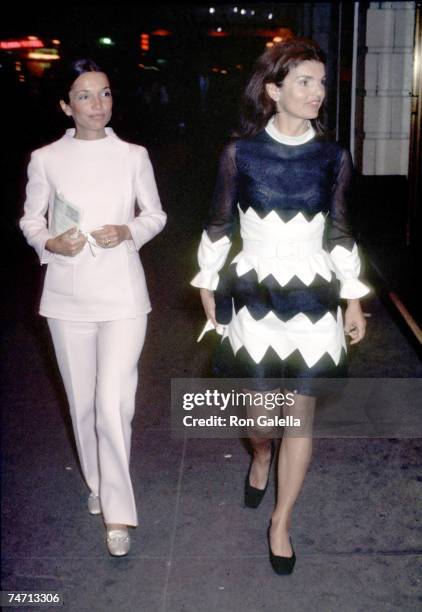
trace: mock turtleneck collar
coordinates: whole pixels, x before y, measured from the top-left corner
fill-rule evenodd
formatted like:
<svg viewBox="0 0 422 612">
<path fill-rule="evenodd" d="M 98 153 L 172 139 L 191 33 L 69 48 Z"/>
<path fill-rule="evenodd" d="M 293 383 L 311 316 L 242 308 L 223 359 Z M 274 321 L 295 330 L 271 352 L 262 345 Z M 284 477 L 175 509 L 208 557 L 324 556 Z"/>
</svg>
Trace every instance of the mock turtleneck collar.
<svg viewBox="0 0 422 612">
<path fill-rule="evenodd" d="M 106 135 L 104 138 L 90 139 L 79 139 L 75 138 L 75 132 L 76 132 L 75 128 L 71 128 L 67 129 L 65 133 L 65 137 L 69 138 L 75 141 L 82 143 L 99 143 L 107 141 L 111 137 L 115 136 L 114 130 L 110 127 L 105 127 L 105 131 Z"/>
<path fill-rule="evenodd" d="M 281 132 L 275 127 L 274 122 L 275 116 L 272 116 L 268 122 L 265 128 L 266 132 L 274 139 L 279 142 L 283 144 L 290 145 L 298 145 L 303 144 L 307 142 L 312 139 L 315 135 L 315 131 L 310 122 L 307 130 L 302 134 L 298 136 L 293 136 L 287 135 Z"/>
</svg>

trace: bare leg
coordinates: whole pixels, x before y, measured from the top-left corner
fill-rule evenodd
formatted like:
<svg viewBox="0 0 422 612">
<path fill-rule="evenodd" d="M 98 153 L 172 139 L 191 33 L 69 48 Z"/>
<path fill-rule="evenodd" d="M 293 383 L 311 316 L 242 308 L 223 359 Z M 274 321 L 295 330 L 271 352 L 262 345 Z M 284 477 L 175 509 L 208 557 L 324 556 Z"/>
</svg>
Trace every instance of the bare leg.
<svg viewBox="0 0 422 612">
<path fill-rule="evenodd" d="M 268 478 L 268 474 L 270 466 L 271 456 L 271 439 L 250 438 L 253 454 L 253 461 L 251 467 L 249 478 L 250 485 L 255 488 L 264 490 L 266 486 Z"/>
<path fill-rule="evenodd" d="M 302 438 L 299 430 L 295 432 L 293 427 L 287 434 L 285 430 L 280 449 L 278 467 L 278 494 L 277 503 L 272 516 L 270 535 L 271 549 L 275 555 L 290 557 L 293 552 L 289 540 L 289 531 L 293 508 L 301 490 L 310 461 L 312 452 L 312 427 L 315 405 L 315 398 L 298 394 L 295 394 L 295 405 L 291 407 L 285 407 L 284 416 L 291 415 L 295 418 L 300 418 L 302 425 L 301 429 L 306 430 L 306 436 Z"/>
<path fill-rule="evenodd" d="M 250 485 L 255 488 L 264 490 L 267 483 L 271 460 L 271 442 L 273 429 L 256 426 L 255 428 L 249 428 L 249 438 L 253 453 L 253 458 L 249 478 Z M 256 418 L 260 415 L 269 413 L 260 405 L 256 406 L 252 404 L 247 407 L 248 417 Z M 253 398 L 268 394 L 260 392 L 245 390 L 245 392 L 250 393 Z M 269 394 L 277 393 L 280 389 L 277 389 L 267 393 Z"/>
</svg>

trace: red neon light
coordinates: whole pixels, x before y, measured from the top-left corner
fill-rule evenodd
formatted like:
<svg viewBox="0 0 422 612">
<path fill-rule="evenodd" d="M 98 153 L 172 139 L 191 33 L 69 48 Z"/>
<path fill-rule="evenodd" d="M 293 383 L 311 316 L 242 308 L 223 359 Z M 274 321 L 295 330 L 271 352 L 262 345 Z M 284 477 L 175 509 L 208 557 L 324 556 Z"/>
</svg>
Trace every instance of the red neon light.
<svg viewBox="0 0 422 612">
<path fill-rule="evenodd" d="M 150 33 L 154 36 L 162 36 L 160 37 L 170 36 L 171 34 L 171 32 L 167 30 L 163 29 L 158 29 Z"/>
<path fill-rule="evenodd" d="M 149 34 L 145 33 L 142 33 L 140 36 L 140 46 L 143 51 L 148 51 L 150 47 L 149 38 Z"/>
<path fill-rule="evenodd" d="M 34 40 L 30 40 L 8 41 L 0 41 L 0 48 L 8 50 L 8 49 L 33 48 L 41 48 L 45 46 L 42 41 L 38 39 Z"/>
</svg>

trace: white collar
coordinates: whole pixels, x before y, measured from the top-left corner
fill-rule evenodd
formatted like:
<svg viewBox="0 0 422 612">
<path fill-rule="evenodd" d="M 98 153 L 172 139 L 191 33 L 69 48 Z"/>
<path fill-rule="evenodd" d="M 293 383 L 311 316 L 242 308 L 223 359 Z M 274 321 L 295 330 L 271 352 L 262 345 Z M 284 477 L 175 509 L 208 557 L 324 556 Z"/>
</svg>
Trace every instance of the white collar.
<svg viewBox="0 0 422 612">
<path fill-rule="evenodd" d="M 98 142 L 107 140 L 110 136 L 112 137 L 116 137 L 114 130 L 110 127 L 105 127 L 105 129 L 106 137 L 104 138 L 89 140 L 80 139 L 76 139 L 74 138 L 76 130 L 74 126 L 73 128 L 66 129 L 65 134 L 65 136 L 71 138 L 75 140 L 83 140 L 83 142 Z"/>
<path fill-rule="evenodd" d="M 266 132 L 274 139 L 279 142 L 283 144 L 290 145 L 298 145 L 303 144 L 307 142 L 312 139 L 315 135 L 315 131 L 310 122 L 307 130 L 302 134 L 298 136 L 293 136 L 287 135 L 281 132 L 275 127 L 274 123 L 275 115 L 273 115 L 268 122 L 265 128 Z"/>
</svg>

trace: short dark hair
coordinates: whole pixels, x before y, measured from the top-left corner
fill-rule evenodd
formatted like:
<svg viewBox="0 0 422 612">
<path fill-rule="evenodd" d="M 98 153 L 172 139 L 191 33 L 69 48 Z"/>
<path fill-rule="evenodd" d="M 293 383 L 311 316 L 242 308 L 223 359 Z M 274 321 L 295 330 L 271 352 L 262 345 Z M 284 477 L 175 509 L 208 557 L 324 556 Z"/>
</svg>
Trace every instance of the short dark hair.
<svg viewBox="0 0 422 612">
<path fill-rule="evenodd" d="M 293 38 L 281 43 L 275 44 L 269 48 L 256 60 L 252 74 L 247 84 L 242 98 L 241 109 L 240 128 L 236 135 L 242 137 L 253 136 L 263 129 L 269 120 L 276 112 L 275 102 L 269 97 L 266 91 L 266 84 L 273 83 L 280 86 L 289 71 L 304 61 L 311 60 L 326 64 L 326 58 L 325 54 L 315 41 L 305 38 Z M 318 120 L 311 120 L 319 132 Z"/>
<path fill-rule="evenodd" d="M 89 58 L 81 58 L 68 61 L 61 67 L 57 76 L 57 92 L 59 100 L 62 100 L 67 103 L 69 102 L 69 92 L 75 80 L 82 74 L 89 72 L 104 72 L 104 70 L 93 60 Z"/>
</svg>

